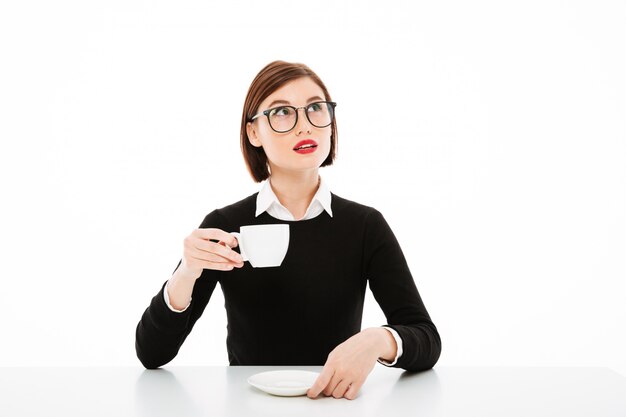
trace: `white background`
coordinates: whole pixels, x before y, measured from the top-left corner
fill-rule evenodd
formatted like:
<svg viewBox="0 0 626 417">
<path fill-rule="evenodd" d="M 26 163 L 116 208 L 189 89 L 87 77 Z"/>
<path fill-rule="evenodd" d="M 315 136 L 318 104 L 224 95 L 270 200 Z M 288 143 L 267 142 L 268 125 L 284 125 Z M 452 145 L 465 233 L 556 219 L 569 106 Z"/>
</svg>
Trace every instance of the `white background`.
<svg viewBox="0 0 626 417">
<path fill-rule="evenodd" d="M 0 8 L 0 211 L 0 316 L 1 324 L 0 365 L 140 365 L 134 350 L 135 327 L 146 307 L 179 262 L 183 240 L 210 211 L 242 199 L 260 189 L 247 173 L 239 147 L 239 126 L 245 93 L 257 71 L 274 59 L 306 63 L 322 77 L 338 105 L 339 149 L 335 165 L 319 171 L 335 194 L 380 209 L 398 237 L 424 302 L 442 337 L 443 349 L 438 365 L 607 366 L 625 375 L 626 181 L 626 7 L 623 2 L 526 1 L 522 2 L 291 2 L 123 1 L 4 2 Z M 172 365 L 226 365 L 226 320 L 220 286 Z M 385 324 L 384 314 L 368 292 L 362 328 Z"/>
</svg>

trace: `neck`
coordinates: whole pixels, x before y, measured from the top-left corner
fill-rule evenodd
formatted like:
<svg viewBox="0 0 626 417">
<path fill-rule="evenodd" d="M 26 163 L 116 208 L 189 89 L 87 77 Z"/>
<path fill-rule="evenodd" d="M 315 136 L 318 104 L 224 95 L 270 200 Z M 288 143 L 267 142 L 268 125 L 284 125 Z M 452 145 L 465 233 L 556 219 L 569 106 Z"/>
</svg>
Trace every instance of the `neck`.
<svg viewBox="0 0 626 417">
<path fill-rule="evenodd" d="M 309 171 L 294 173 L 286 173 L 280 170 L 273 169 L 269 179 L 271 187 L 276 196 L 282 205 L 290 211 L 295 218 L 302 217 L 318 189 L 321 180 L 317 169 Z"/>
</svg>

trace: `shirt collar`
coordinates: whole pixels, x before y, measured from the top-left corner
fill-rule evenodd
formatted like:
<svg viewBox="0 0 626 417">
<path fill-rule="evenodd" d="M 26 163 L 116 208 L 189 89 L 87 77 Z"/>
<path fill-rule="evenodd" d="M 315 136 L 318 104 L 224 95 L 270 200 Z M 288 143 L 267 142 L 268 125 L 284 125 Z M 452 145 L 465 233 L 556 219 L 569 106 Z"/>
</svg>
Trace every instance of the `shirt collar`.
<svg viewBox="0 0 626 417">
<path fill-rule="evenodd" d="M 282 205 L 273 191 L 269 179 L 264 180 L 260 191 L 257 196 L 255 217 L 257 217 L 264 212 L 273 204 Z M 315 201 L 319 202 L 325 211 L 332 217 L 331 200 L 331 193 L 324 179 L 320 175 L 320 183 L 317 191 L 310 203 L 309 208 Z"/>
</svg>

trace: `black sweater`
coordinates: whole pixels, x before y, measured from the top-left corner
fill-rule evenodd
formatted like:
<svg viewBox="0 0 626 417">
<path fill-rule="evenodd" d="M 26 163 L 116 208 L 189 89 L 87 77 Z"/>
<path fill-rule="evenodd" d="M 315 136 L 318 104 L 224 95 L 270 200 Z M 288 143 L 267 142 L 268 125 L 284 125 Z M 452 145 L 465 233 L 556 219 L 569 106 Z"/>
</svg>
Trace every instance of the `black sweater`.
<svg viewBox="0 0 626 417">
<path fill-rule="evenodd" d="M 227 271 L 204 270 L 194 285 L 191 304 L 183 313 L 174 312 L 167 307 L 163 295 L 164 282 L 137 324 L 135 345 L 138 358 L 146 368 L 157 368 L 172 360 L 204 310 L 218 282 L 223 292 L 227 317 L 227 348 L 230 365 L 324 365 L 328 355 L 335 347 L 361 330 L 362 313 L 367 282 L 388 321 L 387 326 L 396 330 L 402 339 L 403 353 L 393 367 L 416 371 L 432 368 L 439 358 L 441 350 L 440 336 L 423 303 L 397 240 L 382 214 L 375 209 L 331 194 L 332 217 L 325 211 L 311 220 L 285 221 L 274 218 L 265 212 L 255 218 L 256 193 L 240 201 L 209 213 L 199 228 L 218 228 L 228 232 L 239 231 L 240 226 L 260 224 L 290 224 L 290 238 L 288 250 L 281 267 L 253 268 L 247 261 L 243 267 Z"/>
</svg>

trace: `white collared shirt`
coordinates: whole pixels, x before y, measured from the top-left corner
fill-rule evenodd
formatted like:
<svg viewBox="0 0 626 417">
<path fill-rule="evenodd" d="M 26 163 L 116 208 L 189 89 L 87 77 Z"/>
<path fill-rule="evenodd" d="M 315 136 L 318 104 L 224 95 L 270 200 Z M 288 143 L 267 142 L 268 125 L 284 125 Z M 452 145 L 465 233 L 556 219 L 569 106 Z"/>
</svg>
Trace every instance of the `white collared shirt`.
<svg viewBox="0 0 626 417">
<path fill-rule="evenodd" d="M 287 221 L 294 221 L 296 220 L 291 212 L 280 203 L 271 186 L 269 178 L 263 181 L 261 189 L 257 196 L 255 218 L 266 211 L 269 215 L 277 219 Z M 318 189 L 310 203 L 303 217 L 297 221 L 312 219 L 320 214 L 325 210 L 332 218 L 331 198 L 331 194 L 329 189 L 320 175 Z M 380 326 L 389 331 L 396 341 L 397 349 L 397 354 L 392 363 L 379 358 L 378 362 L 386 366 L 393 366 L 402 354 L 402 340 L 397 332 L 393 328 Z M 167 284 L 164 289 L 164 297 L 167 305 L 173 312 L 184 312 L 191 302 L 182 310 L 177 310 L 170 305 Z"/>
<path fill-rule="evenodd" d="M 257 196 L 255 218 L 261 214 L 266 211 L 273 217 L 278 219 L 287 221 L 306 220 L 314 218 L 326 210 L 328 214 L 332 217 L 331 200 L 331 194 L 325 182 L 320 175 L 319 180 L 319 186 L 317 191 L 309 205 L 305 214 L 301 219 L 295 219 L 292 213 L 280 203 L 271 186 L 270 179 L 264 180 L 260 191 Z"/>
</svg>

